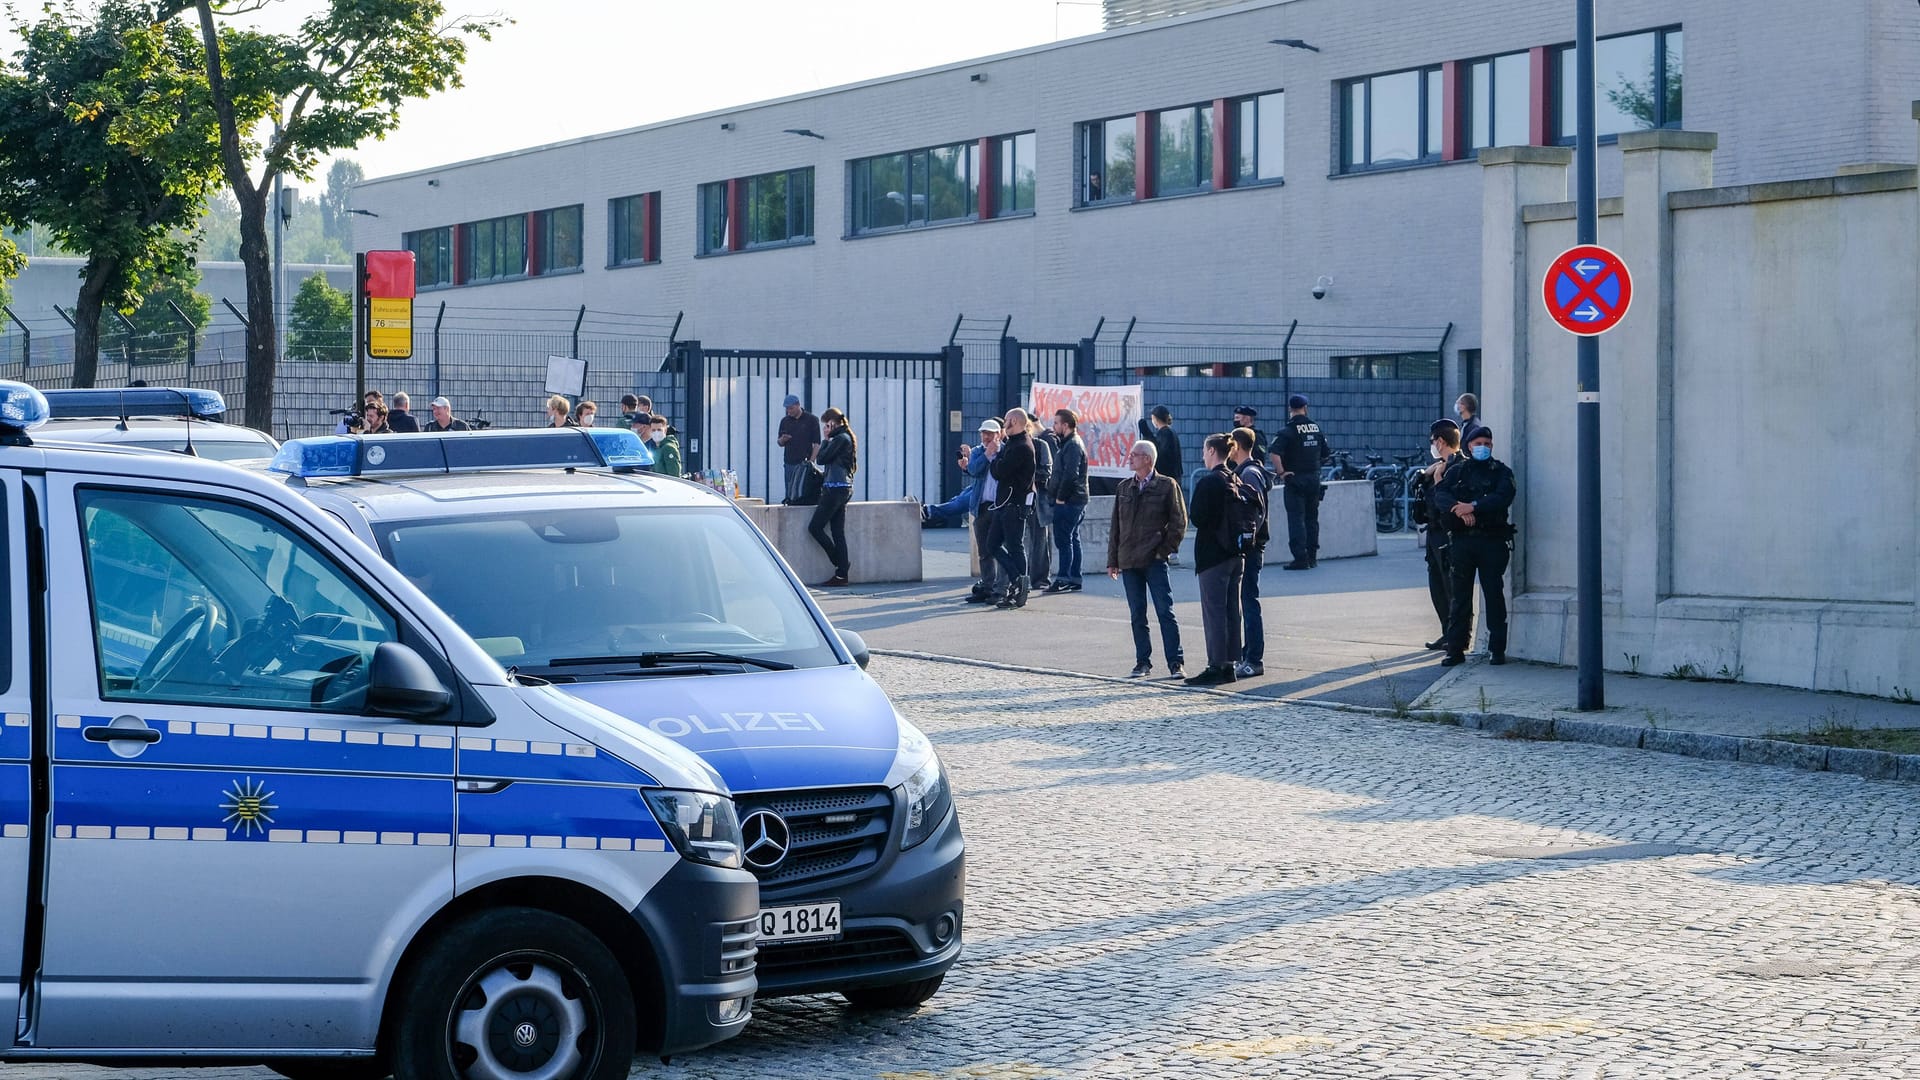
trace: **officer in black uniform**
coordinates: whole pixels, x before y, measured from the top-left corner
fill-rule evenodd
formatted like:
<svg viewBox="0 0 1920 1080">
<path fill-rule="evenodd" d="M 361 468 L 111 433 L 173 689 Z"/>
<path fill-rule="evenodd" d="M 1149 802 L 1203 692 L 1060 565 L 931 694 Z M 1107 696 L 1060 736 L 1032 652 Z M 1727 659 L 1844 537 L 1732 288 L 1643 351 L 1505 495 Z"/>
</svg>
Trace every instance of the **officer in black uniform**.
<svg viewBox="0 0 1920 1080">
<path fill-rule="evenodd" d="M 1444 666 L 1461 664 L 1472 633 L 1472 591 L 1477 574 L 1483 591 L 1492 665 L 1504 664 L 1508 629 L 1502 579 L 1510 558 L 1513 529 L 1507 515 L 1517 493 L 1511 468 L 1492 458 L 1493 432 L 1482 424 L 1473 430 L 1466 459 L 1448 469 L 1431 497 L 1431 509 L 1449 519 L 1450 541 L 1447 554 L 1452 592 Z"/>
<path fill-rule="evenodd" d="M 1437 639 L 1424 644 L 1429 651 L 1446 647 L 1451 616 L 1451 579 L 1446 554 L 1450 536 L 1447 519 L 1453 516 L 1434 513 L 1430 502 L 1432 494 L 1448 468 L 1466 458 L 1459 447 L 1459 425 L 1451 419 L 1441 418 L 1430 425 L 1430 453 L 1434 462 L 1417 474 L 1412 485 L 1409 510 L 1422 535 L 1430 595 L 1440 629 Z"/>
<path fill-rule="evenodd" d="M 1266 435 L 1256 426 L 1258 414 L 1255 408 L 1249 405 L 1243 405 L 1235 408 L 1233 415 L 1233 423 L 1228 431 L 1244 428 L 1250 430 L 1255 438 L 1252 459 L 1262 470 L 1266 470 L 1269 453 L 1269 444 Z"/>
<path fill-rule="evenodd" d="M 1289 417 L 1277 435 L 1270 457 L 1280 477 L 1284 506 L 1288 517 L 1289 543 L 1293 561 L 1284 565 L 1283 570 L 1297 571 L 1309 569 L 1316 565 L 1319 534 L 1318 510 L 1324 490 L 1320 478 L 1321 469 L 1330 451 L 1326 436 L 1307 413 L 1308 399 L 1301 394 L 1289 397 Z"/>
</svg>

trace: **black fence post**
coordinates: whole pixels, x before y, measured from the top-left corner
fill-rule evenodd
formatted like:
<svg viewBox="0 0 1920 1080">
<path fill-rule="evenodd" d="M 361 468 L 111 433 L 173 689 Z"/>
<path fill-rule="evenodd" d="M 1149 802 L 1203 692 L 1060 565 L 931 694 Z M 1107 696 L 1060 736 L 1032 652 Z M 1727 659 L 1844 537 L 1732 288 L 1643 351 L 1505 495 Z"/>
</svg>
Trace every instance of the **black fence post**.
<svg viewBox="0 0 1920 1080">
<path fill-rule="evenodd" d="M 23 336 L 23 372 L 31 366 L 31 346 L 32 334 L 30 330 L 9 307 L 0 304 L 0 310 L 21 332 Z"/>
<path fill-rule="evenodd" d="M 1097 363 L 1097 347 L 1095 338 L 1082 338 L 1077 344 L 1074 367 L 1074 384 L 1084 386 L 1096 385 L 1098 380 Z"/>
<path fill-rule="evenodd" d="M 1022 396 L 1022 357 L 1019 340 L 1004 334 L 1000 340 L 1000 364 L 998 393 L 995 409 L 1008 408 L 1019 402 Z"/>
<path fill-rule="evenodd" d="M 945 420 L 943 427 L 950 436 L 960 434 L 964 429 L 964 347 L 950 344 L 941 350 L 941 373 L 942 403 Z M 941 471 L 941 501 L 951 500 L 959 495 L 963 478 L 957 471 L 943 467 Z M 947 448 L 943 446 L 935 458 L 942 457 Z"/>
<path fill-rule="evenodd" d="M 706 427 L 705 359 L 700 340 L 680 341 L 676 346 L 682 378 L 686 436 L 684 445 L 683 470 L 690 473 L 698 473 L 704 470 Z"/>
<path fill-rule="evenodd" d="M 1290 345 L 1299 324 L 1297 318 L 1291 322 L 1282 346 L 1281 366 L 1282 397 L 1287 397 L 1291 396 L 1290 379 Z"/>
<path fill-rule="evenodd" d="M 431 377 L 432 397 L 441 396 L 441 330 L 446 310 L 446 303 L 443 299 L 439 305 L 432 331 L 432 364 Z"/>
<path fill-rule="evenodd" d="M 586 305 L 582 303 L 573 326 L 571 338 L 571 350 L 570 357 L 575 360 L 580 359 L 580 331 L 587 309 Z"/>
<path fill-rule="evenodd" d="M 197 330 L 191 318 L 172 300 L 167 300 L 166 304 L 183 326 L 186 337 L 186 360 L 190 382 L 192 370 L 196 363 Z"/>
<path fill-rule="evenodd" d="M 137 328 L 123 312 L 115 310 L 113 314 L 122 325 L 124 336 L 122 340 L 122 362 L 131 367 L 134 361 L 135 341 L 137 334 Z"/>
</svg>

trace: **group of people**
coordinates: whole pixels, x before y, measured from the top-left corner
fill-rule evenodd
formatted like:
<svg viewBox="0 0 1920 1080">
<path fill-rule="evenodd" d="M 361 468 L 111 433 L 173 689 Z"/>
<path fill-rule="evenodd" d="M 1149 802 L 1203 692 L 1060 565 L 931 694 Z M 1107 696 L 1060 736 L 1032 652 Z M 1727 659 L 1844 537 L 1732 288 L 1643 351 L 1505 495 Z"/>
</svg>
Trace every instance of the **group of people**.
<svg viewBox="0 0 1920 1080">
<path fill-rule="evenodd" d="M 410 411 L 410 397 L 405 391 L 394 393 L 390 406 L 381 390 L 368 389 L 358 409 L 345 415 L 334 430 L 340 434 L 442 433 L 472 430 L 473 425 L 453 415 L 451 400 L 441 395 L 431 400 L 429 418 L 424 423 Z M 682 465 L 677 433 L 664 415 L 654 412 L 650 397 L 628 393 L 621 398 L 623 422 L 647 445 L 655 460 L 650 470 L 661 475 L 682 476 Z M 588 398 L 572 404 L 565 396 L 555 394 L 547 400 L 548 428 L 590 428 L 596 425 L 598 404 Z"/>
<path fill-rule="evenodd" d="M 1079 591 L 1083 586 L 1081 523 L 1089 497 L 1088 452 L 1078 433 L 1079 417 L 1073 409 L 1057 409 L 1049 426 L 1042 426 L 1023 409 L 1014 408 L 1002 418 L 989 418 L 978 427 L 979 445 L 960 445 L 956 463 L 969 479 L 965 490 L 955 500 L 923 509 L 923 520 L 934 521 L 969 512 L 982 574 L 965 601 L 1008 609 L 1024 607 L 1032 593 Z"/>
<path fill-rule="evenodd" d="M 1510 559 L 1513 530 L 1508 515 L 1517 494 L 1513 471 L 1493 456 L 1494 433 L 1480 419 L 1477 397 L 1464 393 L 1455 404 L 1459 422 L 1444 418 L 1430 425 L 1430 452 L 1433 462 L 1415 481 L 1414 518 L 1422 525 L 1430 595 L 1442 633 L 1425 648 L 1445 651 L 1443 666 L 1462 664 L 1471 641 L 1473 621 L 1472 597 L 1476 579 L 1485 597 L 1484 613 L 1491 664 L 1505 664 L 1507 624 L 1503 577 Z"/>
<path fill-rule="evenodd" d="M 359 409 L 346 413 L 336 427 L 336 434 L 378 434 L 465 431 L 470 430 L 469 424 L 453 415 L 451 401 L 443 396 L 433 398 L 430 404 L 430 417 L 424 423 L 410 411 L 410 396 L 405 392 L 394 393 L 390 407 L 381 391 L 372 388 L 365 393 Z"/>
</svg>

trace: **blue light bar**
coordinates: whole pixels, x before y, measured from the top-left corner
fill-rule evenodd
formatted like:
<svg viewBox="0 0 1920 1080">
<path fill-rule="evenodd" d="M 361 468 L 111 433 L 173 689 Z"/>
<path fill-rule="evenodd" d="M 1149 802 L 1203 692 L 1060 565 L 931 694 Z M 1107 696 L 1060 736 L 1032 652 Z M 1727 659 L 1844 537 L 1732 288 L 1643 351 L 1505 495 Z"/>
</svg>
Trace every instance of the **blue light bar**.
<svg viewBox="0 0 1920 1080">
<path fill-rule="evenodd" d="M 653 464 L 652 455 L 634 433 L 619 430 L 572 429 L 561 431 L 515 431 L 327 436 L 289 440 L 281 447 L 268 469 L 291 476 L 309 478 L 419 474 L 446 474 L 517 469 L 626 468 Z"/>
<path fill-rule="evenodd" d="M 39 427 L 47 421 L 51 412 L 48 402 L 40 391 L 27 384 L 0 380 L 0 429 L 9 429 L 16 432 L 22 432 Z"/>
<path fill-rule="evenodd" d="M 182 417 L 213 418 L 223 416 L 227 409 L 223 397 L 218 391 L 196 388 L 146 387 L 119 389 L 56 389 L 45 391 L 53 418 L 77 418 Z"/>
</svg>

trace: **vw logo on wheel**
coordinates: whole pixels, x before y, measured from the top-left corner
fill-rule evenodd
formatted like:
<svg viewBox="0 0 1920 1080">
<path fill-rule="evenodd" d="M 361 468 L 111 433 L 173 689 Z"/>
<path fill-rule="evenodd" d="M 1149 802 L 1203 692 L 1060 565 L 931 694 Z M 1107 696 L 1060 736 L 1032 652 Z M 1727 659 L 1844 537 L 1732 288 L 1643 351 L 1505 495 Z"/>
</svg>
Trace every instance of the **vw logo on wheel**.
<svg viewBox="0 0 1920 1080">
<path fill-rule="evenodd" d="M 757 870 L 771 870 L 782 862 L 788 853 L 791 838 L 789 824 L 779 815 L 771 811 L 761 810 L 750 814 L 742 824 L 744 847 L 743 858 L 748 866 Z"/>
<path fill-rule="evenodd" d="M 521 1022 L 513 1029 L 513 1038 L 515 1043 L 523 1049 L 532 1047 L 538 1039 L 538 1030 L 532 1022 Z"/>
</svg>

